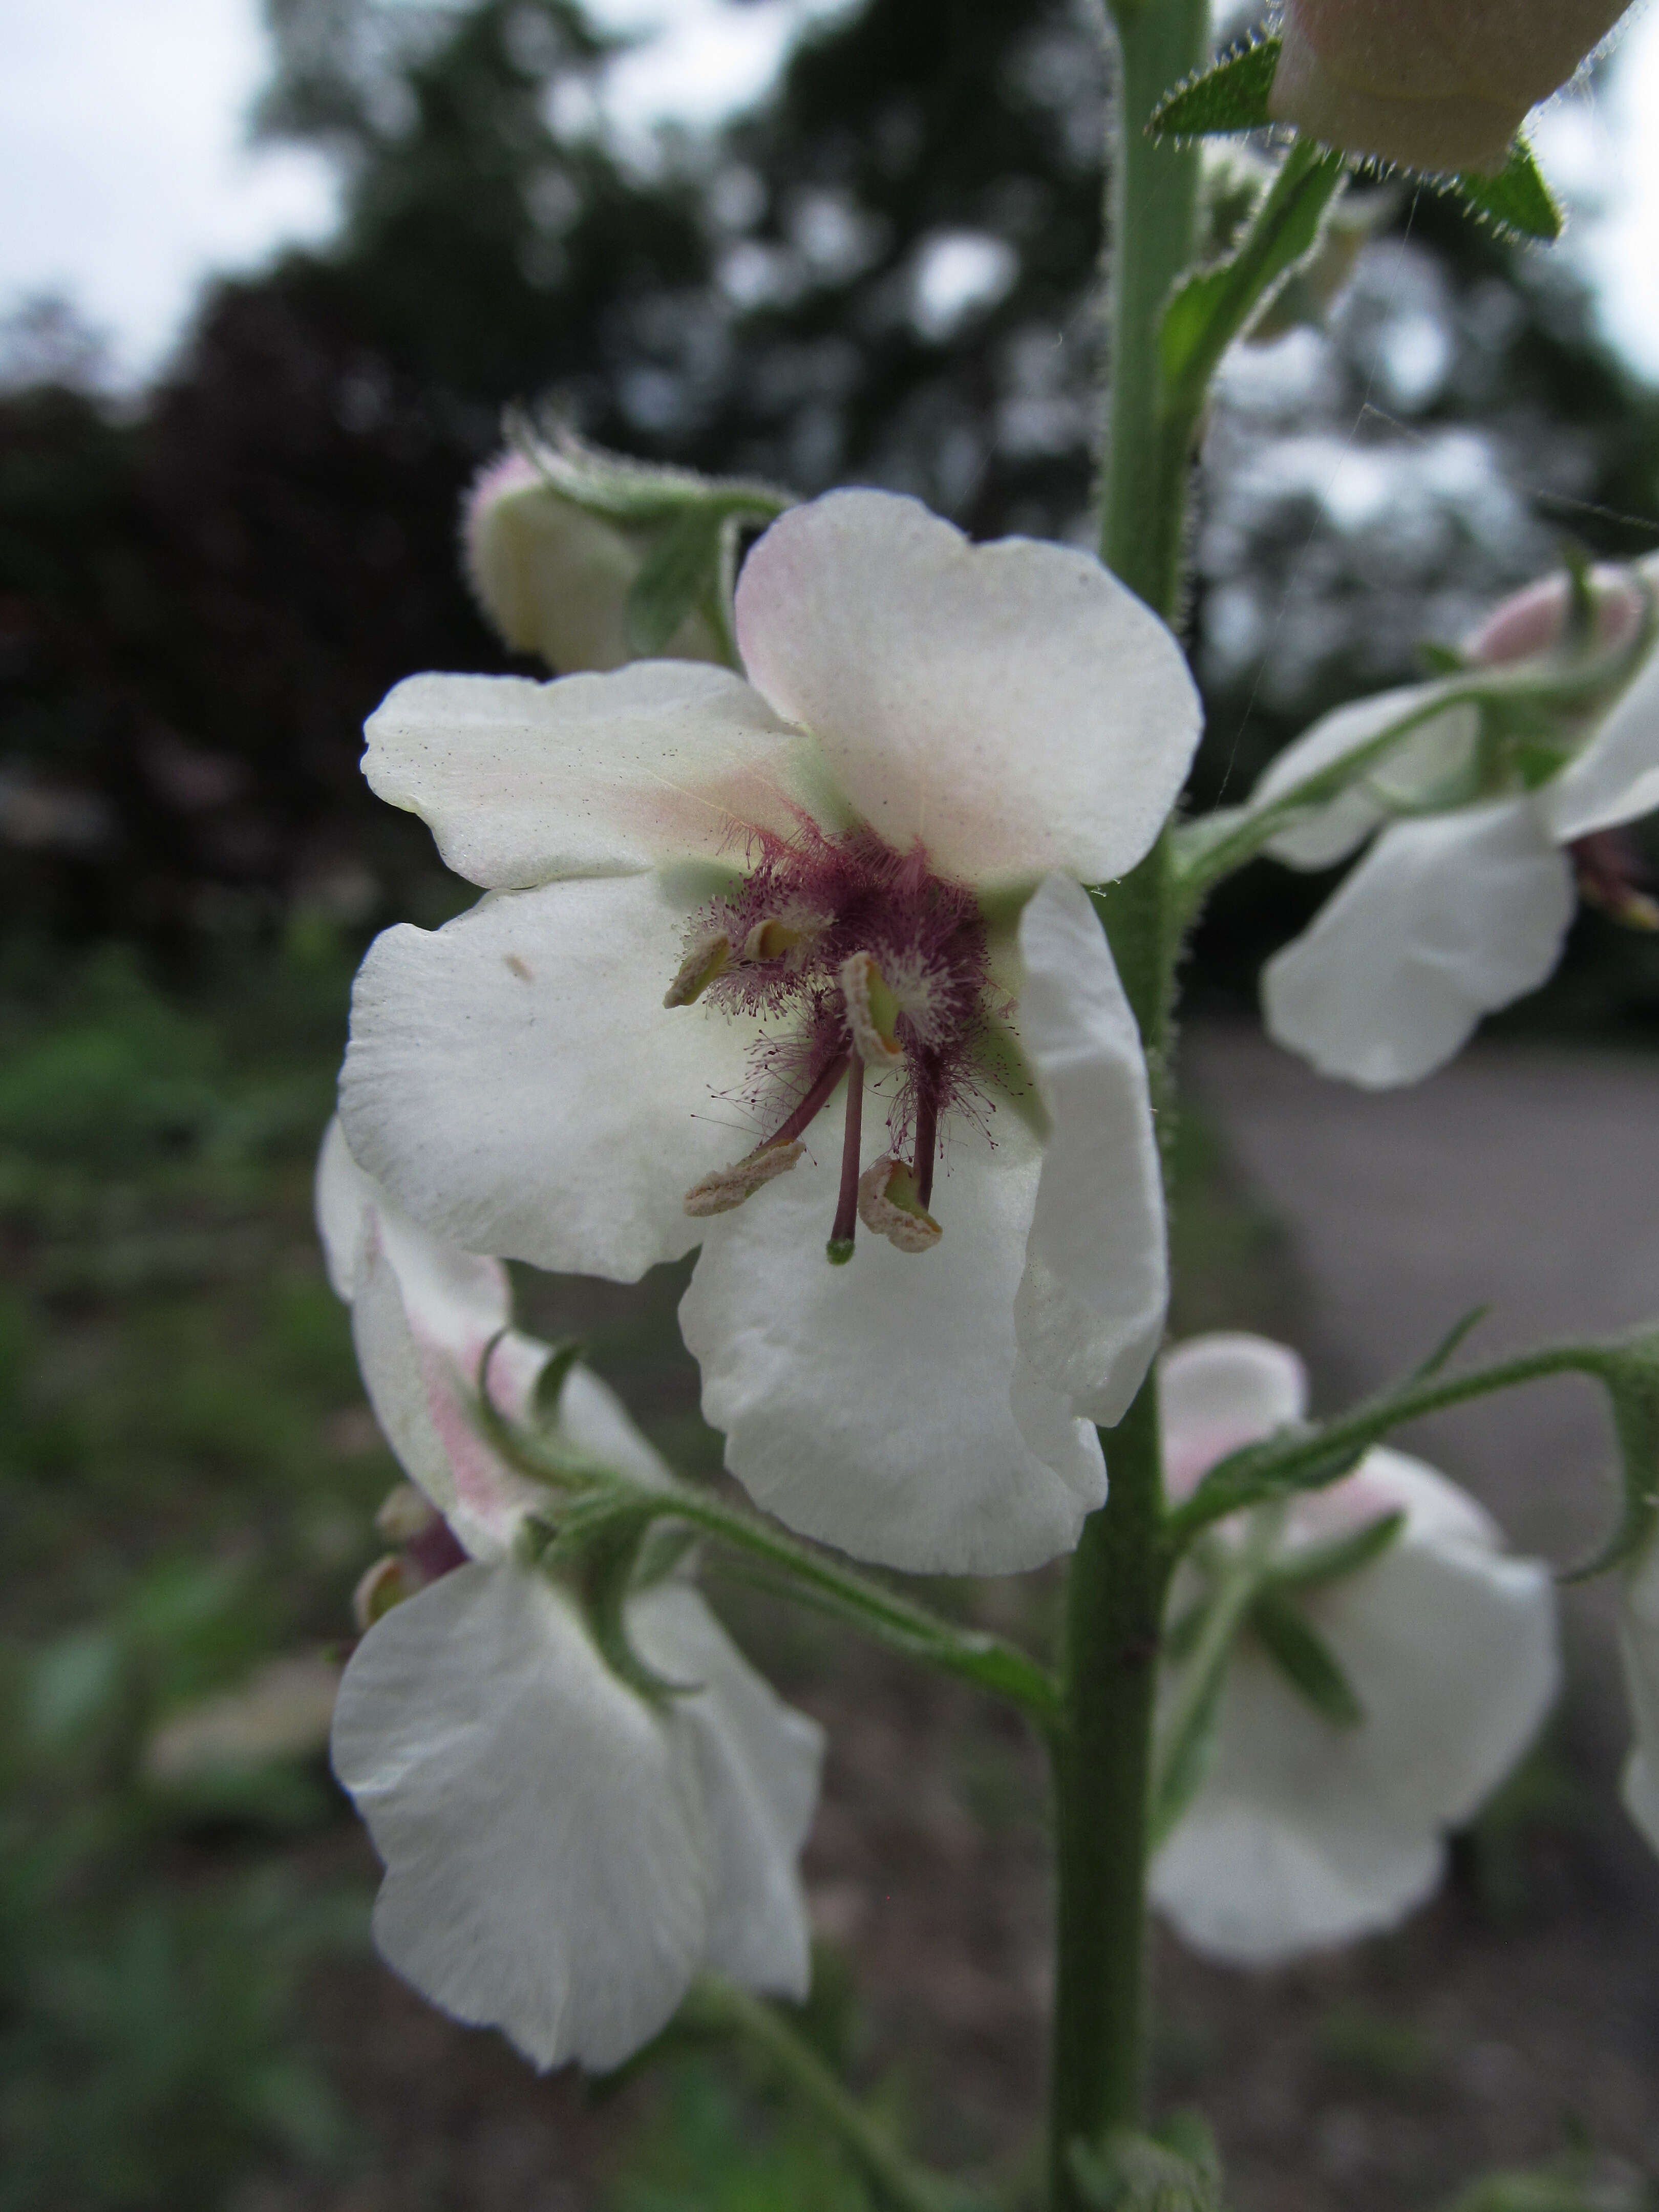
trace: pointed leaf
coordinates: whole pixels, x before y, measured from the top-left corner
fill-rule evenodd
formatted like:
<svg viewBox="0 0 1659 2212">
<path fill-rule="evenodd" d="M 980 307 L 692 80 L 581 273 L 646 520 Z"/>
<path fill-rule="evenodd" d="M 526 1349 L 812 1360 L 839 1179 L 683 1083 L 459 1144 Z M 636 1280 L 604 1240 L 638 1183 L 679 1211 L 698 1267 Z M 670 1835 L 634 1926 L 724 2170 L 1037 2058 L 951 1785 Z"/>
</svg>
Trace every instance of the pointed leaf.
<svg viewBox="0 0 1659 2212">
<path fill-rule="evenodd" d="M 1528 146 L 1518 137 L 1511 146 L 1506 165 L 1496 179 L 1473 174 L 1460 175 L 1449 188 L 1470 210 L 1503 232 L 1551 244 L 1559 238 L 1563 225 L 1562 215 Z"/>
<path fill-rule="evenodd" d="M 1148 128 L 1156 136 L 1195 137 L 1236 133 L 1267 127 L 1272 122 L 1267 106 L 1282 48 L 1279 38 L 1265 38 L 1252 43 L 1172 92 L 1152 114 Z"/>
<path fill-rule="evenodd" d="M 1176 408 L 1195 405 L 1222 355 L 1283 278 L 1318 244 L 1325 215 L 1346 172 L 1346 158 L 1340 154 L 1321 154 L 1310 142 L 1298 142 L 1285 160 L 1273 186 L 1236 251 L 1226 261 L 1188 277 L 1174 294 L 1165 312 L 1159 336 L 1159 364 L 1165 390 Z"/>
<path fill-rule="evenodd" d="M 1352 1728 L 1364 1722 L 1364 1709 L 1330 1649 L 1295 1606 L 1273 1590 L 1265 1590 L 1257 1599 L 1250 1613 L 1250 1625 L 1265 1652 L 1310 1705 L 1334 1727 Z"/>
</svg>

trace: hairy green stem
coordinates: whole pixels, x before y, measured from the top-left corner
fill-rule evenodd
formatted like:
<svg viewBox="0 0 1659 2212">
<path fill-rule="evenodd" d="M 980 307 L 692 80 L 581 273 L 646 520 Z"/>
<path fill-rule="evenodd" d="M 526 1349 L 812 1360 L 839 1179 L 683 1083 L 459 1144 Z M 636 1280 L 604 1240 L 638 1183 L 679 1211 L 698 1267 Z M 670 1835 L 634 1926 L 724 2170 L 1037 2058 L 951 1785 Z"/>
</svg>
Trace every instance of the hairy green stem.
<svg viewBox="0 0 1659 2212">
<path fill-rule="evenodd" d="M 911 2164 L 887 2134 L 845 2090 L 830 2070 L 773 2006 L 724 1981 L 706 1978 L 696 1984 L 684 2014 L 689 2025 L 718 2027 L 741 2035 L 811 2107 L 841 2141 L 880 2199 L 896 2212 L 948 2212 L 963 2200 L 945 2184 Z"/>
<path fill-rule="evenodd" d="M 1157 1382 L 1151 1376 L 1121 1423 L 1103 1437 L 1110 1484 L 1108 1503 L 1087 1523 L 1069 1571 L 1062 1685 L 1065 1722 L 1053 1737 L 1057 1838 L 1056 1989 L 1050 2057 L 1049 2212 L 1085 2212 L 1069 2151 L 1141 2119 L 1146 1850 L 1158 1647 L 1168 1574 Z M 1191 255 L 1199 173 L 1198 149 L 1148 138 L 1145 125 L 1166 93 L 1204 60 L 1208 24 L 1207 0 L 1116 0 L 1115 15 L 1121 63 L 1111 183 L 1111 375 L 1100 539 L 1104 562 L 1155 611 L 1173 622 L 1178 615 L 1189 451 L 1162 436 L 1159 341 L 1163 307 Z M 1138 868 L 1100 896 L 1101 915 L 1146 1050 L 1156 1097 L 1163 1100 L 1170 998 L 1177 945 L 1168 830 Z"/>
</svg>

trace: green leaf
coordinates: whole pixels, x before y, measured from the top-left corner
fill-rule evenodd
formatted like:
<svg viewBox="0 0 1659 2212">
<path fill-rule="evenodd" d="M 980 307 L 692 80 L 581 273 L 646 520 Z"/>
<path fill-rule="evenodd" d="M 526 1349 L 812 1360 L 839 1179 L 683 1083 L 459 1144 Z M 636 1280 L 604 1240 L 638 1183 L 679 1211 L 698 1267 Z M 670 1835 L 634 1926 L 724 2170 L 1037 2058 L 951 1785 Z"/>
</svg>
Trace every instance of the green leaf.
<svg viewBox="0 0 1659 2212">
<path fill-rule="evenodd" d="M 719 581 L 725 512 L 712 502 L 689 507 L 665 529 L 633 583 L 627 605 L 627 630 L 630 649 L 646 658 L 661 651 L 700 601 Z"/>
<path fill-rule="evenodd" d="M 1504 169 L 1494 179 L 1470 173 L 1459 175 L 1449 189 L 1472 210 L 1504 233 L 1553 244 L 1562 233 L 1562 215 L 1525 140 L 1517 137 L 1511 146 Z"/>
<path fill-rule="evenodd" d="M 1346 173 L 1346 157 L 1339 153 L 1322 154 L 1311 142 L 1299 140 L 1287 155 L 1270 191 L 1236 252 L 1221 264 L 1191 276 L 1177 289 L 1166 308 L 1159 335 L 1159 364 L 1169 405 L 1178 411 L 1195 407 L 1220 356 L 1279 282 L 1318 244 L 1326 212 Z"/>
<path fill-rule="evenodd" d="M 1397 1540 L 1406 1525 L 1407 1516 L 1402 1510 L 1383 1514 L 1352 1534 L 1321 1546 L 1308 1547 L 1276 1564 L 1272 1573 L 1272 1584 L 1278 1589 L 1311 1589 L 1350 1577 L 1383 1555 Z"/>
<path fill-rule="evenodd" d="M 1279 38 L 1265 38 L 1249 45 L 1171 93 L 1154 112 L 1147 127 L 1153 135 L 1189 137 L 1237 133 L 1266 127 L 1273 121 L 1267 109 L 1282 48 Z"/>
<path fill-rule="evenodd" d="M 1364 1718 L 1364 1709 L 1330 1649 L 1295 1606 L 1272 1589 L 1262 1592 L 1250 1610 L 1249 1624 L 1264 1650 L 1306 1701 L 1332 1725 L 1346 1729 L 1359 1725 Z"/>
</svg>

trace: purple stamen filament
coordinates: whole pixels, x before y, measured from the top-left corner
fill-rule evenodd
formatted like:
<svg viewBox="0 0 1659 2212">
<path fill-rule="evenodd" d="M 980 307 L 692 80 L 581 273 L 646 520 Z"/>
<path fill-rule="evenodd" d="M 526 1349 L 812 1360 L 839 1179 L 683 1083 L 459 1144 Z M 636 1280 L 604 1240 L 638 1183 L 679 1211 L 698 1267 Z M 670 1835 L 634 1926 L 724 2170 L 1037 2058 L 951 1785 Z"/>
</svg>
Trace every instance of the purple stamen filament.
<svg viewBox="0 0 1659 2212">
<path fill-rule="evenodd" d="M 916 1107 L 913 1174 L 919 1201 L 925 1211 L 931 1203 L 937 1149 L 938 1096 L 933 1082 L 925 1080 L 921 1086 Z"/>
<path fill-rule="evenodd" d="M 861 1057 L 856 1053 L 851 1055 L 846 1104 L 842 1171 L 837 1207 L 830 1240 L 831 1256 L 838 1256 L 836 1247 L 842 1247 L 848 1256 L 855 1237 L 858 1214 L 858 1192 L 861 1160 L 861 1126 L 865 1066 Z"/>
<path fill-rule="evenodd" d="M 830 1097 L 853 1056 L 844 1050 L 829 1060 L 781 1125 L 757 1150 L 763 1150 L 800 1139 Z"/>
</svg>

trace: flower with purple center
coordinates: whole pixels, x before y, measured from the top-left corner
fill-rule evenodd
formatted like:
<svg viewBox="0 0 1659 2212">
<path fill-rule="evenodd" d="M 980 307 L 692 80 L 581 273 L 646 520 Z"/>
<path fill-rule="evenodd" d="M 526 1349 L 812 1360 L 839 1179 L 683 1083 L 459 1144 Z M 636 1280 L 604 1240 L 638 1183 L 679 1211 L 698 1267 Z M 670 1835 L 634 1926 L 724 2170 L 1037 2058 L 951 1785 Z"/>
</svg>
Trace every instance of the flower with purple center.
<svg viewBox="0 0 1659 2212">
<path fill-rule="evenodd" d="M 358 981 L 341 1105 L 353 1152 L 419 1224 L 463 1249 L 624 1281 L 702 1244 L 680 1317 L 732 1468 L 758 1500 L 803 1532 L 897 1567 L 1012 1571 L 1066 1549 L 1105 1490 L 1096 1425 L 1121 1417 L 1157 1347 L 1167 1297 L 1161 1192 L 1139 1036 L 1084 885 L 1119 878 L 1149 850 L 1181 787 L 1200 725 L 1197 698 L 1174 638 L 1139 601 L 1084 554 L 1017 538 L 978 549 L 911 500 L 852 491 L 791 510 L 750 552 L 736 591 L 736 629 L 748 676 L 665 660 L 553 681 L 427 676 L 400 684 L 370 722 L 366 772 L 379 794 L 427 819 L 448 863 L 491 895 L 443 930 L 392 929 L 372 949 Z"/>
</svg>

